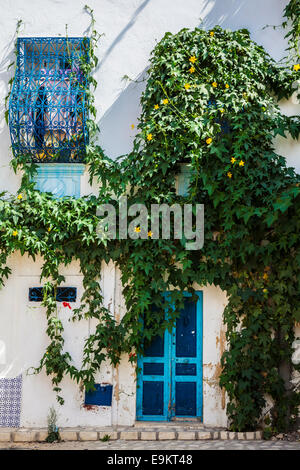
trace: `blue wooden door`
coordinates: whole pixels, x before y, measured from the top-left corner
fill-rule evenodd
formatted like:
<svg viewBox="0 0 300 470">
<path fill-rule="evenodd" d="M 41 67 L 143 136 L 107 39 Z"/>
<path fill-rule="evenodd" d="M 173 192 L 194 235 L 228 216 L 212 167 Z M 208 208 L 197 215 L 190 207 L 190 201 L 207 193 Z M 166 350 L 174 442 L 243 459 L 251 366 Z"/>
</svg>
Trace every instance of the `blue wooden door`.
<svg viewBox="0 0 300 470">
<path fill-rule="evenodd" d="M 175 417 L 202 417 L 202 292 L 197 291 L 197 302 L 191 300 L 191 294 L 185 293 L 184 306 L 174 328 L 170 332 L 166 330 L 163 337 L 156 337 L 144 351 L 144 356 L 139 358 L 138 366 L 141 370 L 137 382 L 137 420 L 160 421 L 168 421 Z"/>
</svg>

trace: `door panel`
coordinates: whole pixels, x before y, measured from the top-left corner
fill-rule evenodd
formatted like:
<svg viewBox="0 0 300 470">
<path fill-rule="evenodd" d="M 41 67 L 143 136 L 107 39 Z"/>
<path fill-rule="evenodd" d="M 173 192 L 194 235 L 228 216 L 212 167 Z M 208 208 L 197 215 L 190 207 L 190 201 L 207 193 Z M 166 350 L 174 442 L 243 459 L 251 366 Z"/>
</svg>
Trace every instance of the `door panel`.
<svg viewBox="0 0 300 470">
<path fill-rule="evenodd" d="M 166 331 L 162 337 L 160 336 L 155 337 L 150 344 L 145 347 L 144 357 L 139 358 L 138 366 L 142 371 L 138 374 L 137 385 L 137 420 L 143 420 L 156 421 L 160 420 L 164 421 L 168 420 L 168 411 L 170 392 L 170 364 L 168 359 L 170 355 L 170 338 Z"/>
<path fill-rule="evenodd" d="M 202 417 L 202 292 L 196 292 L 198 298 L 197 302 L 191 301 L 191 294 L 185 293 L 184 306 L 173 330 L 165 332 L 163 337 L 157 336 L 145 349 L 144 356 L 139 358 L 138 366 L 141 370 L 137 380 L 137 420 L 165 421 L 170 420 L 176 416 L 187 417 Z"/>
<path fill-rule="evenodd" d="M 175 416 L 189 416 L 196 417 L 196 399 L 197 401 L 196 394 L 197 396 L 196 389 L 196 382 L 176 382 L 175 387 Z"/>
<path fill-rule="evenodd" d="M 197 373 L 197 368 L 196 364 L 182 363 L 176 363 L 175 368 L 175 375 L 178 376 L 178 375 L 185 376 L 195 376 Z"/>
<path fill-rule="evenodd" d="M 145 349 L 144 353 L 144 357 L 163 357 L 164 355 L 164 337 L 158 336 L 157 335 L 152 341 Z"/>
<path fill-rule="evenodd" d="M 144 362 L 143 367 L 143 375 L 164 375 L 164 364 L 162 363 L 148 363 Z"/>
<path fill-rule="evenodd" d="M 174 415 L 180 417 L 190 416 L 199 417 L 202 415 L 202 307 L 202 297 L 198 294 L 198 299 L 197 303 L 191 300 L 191 295 L 186 293 L 184 301 L 184 307 L 179 317 L 176 322 L 176 327 L 173 333 L 173 338 L 171 358 L 172 368 L 172 399 Z"/>
<path fill-rule="evenodd" d="M 196 303 L 191 301 L 189 297 L 187 297 L 184 302 L 184 308 L 181 312 L 180 316 L 176 322 L 176 357 L 197 357 L 197 338 L 196 311 Z"/>
<path fill-rule="evenodd" d="M 149 416 L 156 415 L 160 416 L 163 415 L 164 409 L 164 381 L 143 381 L 143 412 L 144 416 L 151 415 Z"/>
</svg>

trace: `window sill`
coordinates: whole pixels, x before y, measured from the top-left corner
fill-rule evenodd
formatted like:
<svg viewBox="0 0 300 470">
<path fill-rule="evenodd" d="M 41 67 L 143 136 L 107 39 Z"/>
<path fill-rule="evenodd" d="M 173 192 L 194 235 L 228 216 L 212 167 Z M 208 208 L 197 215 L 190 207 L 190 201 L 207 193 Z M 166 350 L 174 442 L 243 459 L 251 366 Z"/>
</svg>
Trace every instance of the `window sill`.
<svg viewBox="0 0 300 470">
<path fill-rule="evenodd" d="M 80 178 L 85 169 L 85 164 L 67 163 L 43 163 L 38 165 L 37 175 L 34 178 L 36 185 L 36 189 L 42 192 L 51 192 L 54 196 L 58 198 L 66 196 L 71 196 L 76 198 L 80 197 Z"/>
</svg>

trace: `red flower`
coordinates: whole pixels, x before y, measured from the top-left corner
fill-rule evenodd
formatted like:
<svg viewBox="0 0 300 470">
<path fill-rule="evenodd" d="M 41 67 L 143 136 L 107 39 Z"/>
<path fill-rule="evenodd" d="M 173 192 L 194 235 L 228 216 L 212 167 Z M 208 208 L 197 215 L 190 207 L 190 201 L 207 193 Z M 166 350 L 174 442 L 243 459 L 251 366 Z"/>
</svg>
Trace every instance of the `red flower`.
<svg viewBox="0 0 300 470">
<path fill-rule="evenodd" d="M 63 302 L 63 306 L 65 307 L 69 307 L 67 308 L 72 309 L 69 303 L 67 302 Z"/>
</svg>

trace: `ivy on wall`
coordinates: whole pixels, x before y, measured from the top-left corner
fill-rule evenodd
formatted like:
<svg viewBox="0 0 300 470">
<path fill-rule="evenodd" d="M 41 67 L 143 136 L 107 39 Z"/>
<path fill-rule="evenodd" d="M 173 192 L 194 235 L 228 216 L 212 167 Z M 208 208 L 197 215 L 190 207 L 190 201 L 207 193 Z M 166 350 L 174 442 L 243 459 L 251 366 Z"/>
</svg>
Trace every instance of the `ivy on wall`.
<svg viewBox="0 0 300 470">
<path fill-rule="evenodd" d="M 289 30 L 286 36 L 289 42 L 288 52 L 289 50 L 291 60 L 295 59 L 298 60 L 300 56 L 299 41 L 300 43 L 300 4 L 299 0 L 290 0 L 286 7 L 284 11 L 284 16 L 286 20 L 284 21 L 282 26 L 285 28 L 289 27 Z"/>
<path fill-rule="evenodd" d="M 30 178 L 36 169 L 28 154 L 13 160 L 13 169 L 23 171 L 22 183 L 17 196 L 3 194 L 0 201 L 0 231 L 1 283 L 9 276 L 8 257 L 17 250 L 34 258 L 40 253 L 44 261 L 41 274 L 50 342 L 35 373 L 43 369 L 50 375 L 59 400 L 63 404 L 60 383 L 65 374 L 90 389 L 103 360 L 109 359 L 115 366 L 123 353 L 128 353 L 130 362 L 136 362 L 136 353 L 142 352 L 143 344 L 173 325 L 183 305 L 182 291 L 187 289 L 193 294 L 193 283 L 218 285 L 227 293 L 229 301 L 224 313 L 228 347 L 222 358 L 223 370 L 219 382 L 230 398 L 227 410 L 232 429 L 240 431 L 254 429 L 260 424 L 266 396 L 272 397 L 269 432 L 284 430 L 296 418 L 299 395 L 286 388 L 281 372 L 284 363 L 292 368 L 291 357 L 295 322 L 300 320 L 300 248 L 299 244 L 300 178 L 275 151 L 274 140 L 277 135 L 299 137 L 300 125 L 299 116 L 287 117 L 281 113 L 276 100 L 292 96 L 294 81 L 300 77 L 300 65 L 296 62 L 283 66 L 276 64 L 263 48 L 252 41 L 247 30 L 227 31 L 217 26 L 210 31 L 182 29 L 178 34 L 167 33 L 154 49 L 151 57 L 147 85 L 141 100 L 142 112 L 132 152 L 120 161 L 112 162 L 95 141 L 98 129 L 95 123 L 96 111 L 90 94 L 90 140 L 86 158 L 92 179 L 102 183 L 97 196 L 55 199 L 49 194 L 36 192 Z M 205 241 L 202 251 L 187 251 L 184 240 L 156 240 L 139 239 L 111 240 L 98 239 L 96 207 L 109 202 L 119 209 L 115 198 L 123 195 L 128 192 L 128 204 L 205 203 Z M 72 312 L 72 321 L 95 317 L 97 324 L 94 332 L 86 339 L 81 370 L 75 367 L 69 354 L 64 348 L 64 332 L 55 301 L 55 290 L 64 280 L 59 268 L 75 259 L 80 262 L 84 291 L 80 307 Z M 120 268 L 127 312 L 119 324 L 104 307 L 99 282 L 100 262 L 111 260 Z M 174 181 L 181 163 L 189 163 L 193 169 L 189 193 L 186 197 L 176 195 Z M 97 85 L 91 73 L 98 62 L 94 52 L 98 39 L 92 10 L 86 7 L 92 19 L 91 61 L 81 64 L 93 87 Z M 171 289 L 174 311 L 160 293 Z M 289 9 L 285 10 L 287 18 L 298 21 Z M 300 2 L 290 2 L 298 8 Z"/>
</svg>

